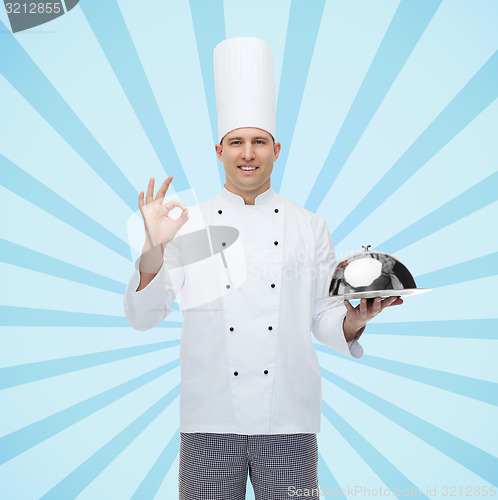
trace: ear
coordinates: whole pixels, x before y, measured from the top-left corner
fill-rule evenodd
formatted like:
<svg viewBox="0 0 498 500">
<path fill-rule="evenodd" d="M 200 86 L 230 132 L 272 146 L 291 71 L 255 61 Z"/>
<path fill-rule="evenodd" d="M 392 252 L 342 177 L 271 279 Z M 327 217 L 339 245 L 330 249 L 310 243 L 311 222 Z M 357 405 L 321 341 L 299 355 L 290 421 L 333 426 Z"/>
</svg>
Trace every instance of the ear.
<svg viewBox="0 0 498 500">
<path fill-rule="evenodd" d="M 223 150 L 221 145 L 219 144 L 215 144 L 215 148 L 216 152 L 217 155 L 219 160 L 222 161 L 222 152 Z"/>
<path fill-rule="evenodd" d="M 279 155 L 281 148 L 281 144 L 278 142 L 274 144 L 274 161 L 276 161 Z"/>
</svg>

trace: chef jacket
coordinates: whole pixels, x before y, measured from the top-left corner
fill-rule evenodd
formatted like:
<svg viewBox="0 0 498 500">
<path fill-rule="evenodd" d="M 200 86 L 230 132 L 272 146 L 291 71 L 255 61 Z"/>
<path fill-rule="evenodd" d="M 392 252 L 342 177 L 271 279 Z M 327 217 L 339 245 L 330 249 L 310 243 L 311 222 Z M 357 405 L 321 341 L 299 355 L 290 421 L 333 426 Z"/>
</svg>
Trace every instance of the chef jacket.
<svg viewBox="0 0 498 500">
<path fill-rule="evenodd" d="M 347 356 L 362 357 L 363 350 L 357 339 L 347 342 L 343 330 L 343 321 L 347 310 L 342 302 L 328 297 L 328 287 L 337 262 L 333 243 L 325 220 L 275 192 L 271 187 L 255 198 L 255 205 L 246 205 L 242 197 L 223 188 L 222 193 L 199 205 L 207 226 L 229 226 L 238 230 L 238 242 L 243 246 L 247 269 L 244 281 L 236 286 L 230 286 L 230 272 L 224 275 L 226 293 L 222 296 L 183 311 L 184 319 L 180 348 L 181 383 L 180 396 L 180 431 L 249 434 L 320 433 L 321 407 L 321 371 L 310 333 L 320 342 Z M 125 315 L 134 329 L 142 331 L 154 327 L 168 315 L 177 292 L 167 270 L 176 266 L 167 260 L 182 259 L 182 251 L 174 247 L 174 240 L 165 247 L 163 264 L 159 272 L 145 288 L 137 292 L 140 277 L 137 265 L 127 287 L 124 298 Z M 184 272 L 183 287 L 195 287 L 195 273 Z"/>
</svg>

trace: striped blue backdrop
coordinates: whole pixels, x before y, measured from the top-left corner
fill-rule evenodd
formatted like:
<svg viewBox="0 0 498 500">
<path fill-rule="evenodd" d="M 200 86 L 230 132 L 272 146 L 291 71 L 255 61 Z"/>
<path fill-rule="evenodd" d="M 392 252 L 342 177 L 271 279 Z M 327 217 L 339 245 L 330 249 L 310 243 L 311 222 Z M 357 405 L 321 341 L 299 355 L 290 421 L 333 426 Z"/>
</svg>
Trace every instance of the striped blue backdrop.
<svg viewBox="0 0 498 500">
<path fill-rule="evenodd" d="M 275 190 L 326 218 L 340 259 L 366 245 L 394 254 L 410 267 L 419 287 L 433 287 L 433 292 L 406 298 L 404 306 L 387 309 L 369 325 L 362 342 L 366 355 L 355 361 L 315 343 L 323 375 L 322 431 L 319 435 L 319 474 L 322 496 L 373 497 L 392 495 L 431 498 L 498 495 L 498 312 L 497 307 L 498 221 L 498 3 L 494 0 L 167 0 L 82 0 L 74 10 L 52 22 L 13 36 L 4 7 L 0 5 L 0 268 L 0 499 L 174 499 L 177 495 L 179 434 L 179 344 L 183 317 L 178 309 L 153 331 L 135 332 L 123 317 L 122 296 L 134 266 L 126 226 L 151 175 L 160 180 L 173 173 L 175 191 L 191 189 L 200 202 L 220 192 L 224 172 L 215 155 L 216 117 L 212 65 L 212 48 L 225 37 L 254 36 L 266 39 L 274 55 L 277 92 L 277 138 L 283 146 L 272 177 Z"/>
</svg>

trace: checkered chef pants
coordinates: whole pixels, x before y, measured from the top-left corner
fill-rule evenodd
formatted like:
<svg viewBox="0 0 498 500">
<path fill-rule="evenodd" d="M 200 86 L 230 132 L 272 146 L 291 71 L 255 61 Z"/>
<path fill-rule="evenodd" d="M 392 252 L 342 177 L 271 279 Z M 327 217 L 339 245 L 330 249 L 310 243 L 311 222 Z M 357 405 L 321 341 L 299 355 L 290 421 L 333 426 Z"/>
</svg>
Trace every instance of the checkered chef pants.
<svg viewBox="0 0 498 500">
<path fill-rule="evenodd" d="M 180 433 L 181 437 L 179 467 L 179 500 L 245 500 L 245 495 L 248 469 L 256 500 L 279 500 L 319 498 L 317 469 L 318 465 L 318 450 L 316 434 L 283 434 L 261 435 L 220 434 L 214 433 Z"/>
</svg>

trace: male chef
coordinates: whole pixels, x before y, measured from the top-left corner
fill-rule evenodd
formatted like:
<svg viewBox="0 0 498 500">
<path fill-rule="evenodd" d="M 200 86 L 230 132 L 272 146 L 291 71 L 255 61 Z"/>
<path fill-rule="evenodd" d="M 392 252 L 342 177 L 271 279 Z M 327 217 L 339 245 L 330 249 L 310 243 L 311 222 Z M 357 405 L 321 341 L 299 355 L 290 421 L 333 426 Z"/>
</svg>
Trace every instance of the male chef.
<svg viewBox="0 0 498 500">
<path fill-rule="evenodd" d="M 167 177 L 154 198 L 154 178 L 150 180 L 146 195 L 139 194 L 139 207 L 144 219 L 147 238 L 138 267 L 129 282 L 124 299 L 125 316 L 136 330 L 146 330 L 160 323 L 171 311 L 171 304 L 180 291 L 184 318 L 180 350 L 181 361 L 179 499 L 185 500 L 244 500 L 248 470 L 257 500 L 318 497 L 318 454 L 316 433 L 320 431 L 321 403 L 321 372 L 311 336 L 346 356 L 361 357 L 364 351 L 358 342 L 367 322 L 388 306 L 402 304 L 401 298 L 376 299 L 370 304 L 363 298 L 357 307 L 328 298 L 328 287 L 336 262 L 334 246 L 325 220 L 273 191 L 270 177 L 282 145 L 275 141 L 275 93 L 272 54 L 264 41 L 256 38 L 235 38 L 222 41 L 213 51 L 219 144 L 214 147 L 227 175 L 222 192 L 199 206 L 206 229 L 188 234 L 189 210 L 179 199 L 162 204 L 173 176 Z M 177 206 L 183 211 L 177 220 L 167 214 Z"/>
</svg>

